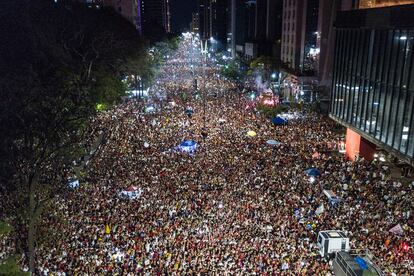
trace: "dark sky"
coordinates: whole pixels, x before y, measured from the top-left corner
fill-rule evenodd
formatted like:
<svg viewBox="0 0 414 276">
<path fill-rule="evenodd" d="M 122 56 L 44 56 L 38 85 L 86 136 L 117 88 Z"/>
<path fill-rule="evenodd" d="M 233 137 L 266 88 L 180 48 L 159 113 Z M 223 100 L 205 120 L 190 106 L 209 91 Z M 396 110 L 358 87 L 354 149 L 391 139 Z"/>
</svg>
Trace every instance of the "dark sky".
<svg viewBox="0 0 414 276">
<path fill-rule="evenodd" d="M 196 11 L 197 5 L 198 0 L 170 0 L 171 10 L 171 14 L 172 28 L 174 32 L 181 32 L 185 27 L 185 29 L 189 29 L 189 25 L 191 21 L 191 18 L 192 12 Z"/>
</svg>

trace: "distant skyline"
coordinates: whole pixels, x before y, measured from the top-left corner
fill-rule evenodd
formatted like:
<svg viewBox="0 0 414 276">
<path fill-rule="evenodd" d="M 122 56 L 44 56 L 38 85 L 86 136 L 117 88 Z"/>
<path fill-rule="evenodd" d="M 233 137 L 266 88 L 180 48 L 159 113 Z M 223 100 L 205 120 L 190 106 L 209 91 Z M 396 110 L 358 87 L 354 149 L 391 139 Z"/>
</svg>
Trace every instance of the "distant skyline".
<svg viewBox="0 0 414 276">
<path fill-rule="evenodd" d="M 197 0 L 170 0 L 171 10 L 171 17 L 172 31 L 175 32 L 179 32 L 184 29 L 188 29 L 191 21 L 191 17 L 192 13 L 193 12 L 197 10 Z"/>
</svg>

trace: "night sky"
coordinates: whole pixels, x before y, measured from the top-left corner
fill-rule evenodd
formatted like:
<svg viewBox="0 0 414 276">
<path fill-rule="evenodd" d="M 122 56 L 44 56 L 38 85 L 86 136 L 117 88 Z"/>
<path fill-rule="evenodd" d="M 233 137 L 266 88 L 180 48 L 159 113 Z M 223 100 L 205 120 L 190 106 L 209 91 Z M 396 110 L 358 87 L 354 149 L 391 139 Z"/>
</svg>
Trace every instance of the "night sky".
<svg viewBox="0 0 414 276">
<path fill-rule="evenodd" d="M 191 21 L 191 18 L 192 12 L 196 11 L 197 5 L 197 0 L 170 0 L 171 10 L 171 14 L 172 28 L 174 32 L 180 32 L 184 29 L 189 29 L 189 25 Z"/>
</svg>

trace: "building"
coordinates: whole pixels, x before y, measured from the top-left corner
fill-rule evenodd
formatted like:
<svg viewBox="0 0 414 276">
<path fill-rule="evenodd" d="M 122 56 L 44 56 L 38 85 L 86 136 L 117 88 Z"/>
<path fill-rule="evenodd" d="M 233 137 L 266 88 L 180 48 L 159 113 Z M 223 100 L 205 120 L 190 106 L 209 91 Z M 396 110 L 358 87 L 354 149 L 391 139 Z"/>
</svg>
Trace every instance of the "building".
<svg viewBox="0 0 414 276">
<path fill-rule="evenodd" d="M 348 10 L 352 9 L 352 5 L 353 0 L 331 1 L 333 0 L 319 0 L 318 25 L 316 35 L 316 41 L 317 47 L 316 47 L 318 54 L 315 61 L 315 66 L 316 74 L 318 77 L 319 85 L 325 87 L 325 91 L 329 93 L 330 89 L 332 73 L 334 36 L 333 23 L 336 19 L 337 10 Z"/>
<path fill-rule="evenodd" d="M 268 0 L 256 0 L 255 15 L 255 40 L 260 41 L 264 41 L 266 37 L 267 14 L 267 4 Z"/>
<path fill-rule="evenodd" d="M 212 37 L 217 41 L 218 45 L 215 45 L 217 49 L 225 50 L 227 45 L 227 28 L 229 13 L 228 7 L 227 0 L 212 0 L 213 3 L 212 8 L 212 24 L 211 22 L 212 30 Z"/>
<path fill-rule="evenodd" d="M 247 41 L 252 41 L 255 39 L 256 25 L 256 1 L 250 0 L 252 1 L 245 1 L 243 8 L 244 10 L 243 14 L 244 16 L 244 22 L 242 20 L 242 23 L 244 23 L 244 38 L 243 44 Z"/>
<path fill-rule="evenodd" d="M 111 7 L 118 13 L 134 25 L 141 35 L 143 30 L 142 21 L 142 14 L 141 10 L 142 0 L 101 0 L 102 5 L 106 7 Z M 88 3 L 96 0 L 86 0 L 86 3 Z"/>
<path fill-rule="evenodd" d="M 280 60 L 280 54 L 282 33 L 283 1 L 281 0 L 257 0 L 256 5 L 256 11 L 255 32 L 254 41 L 257 45 L 258 55 L 271 56 L 276 60 Z"/>
<path fill-rule="evenodd" d="M 199 14 L 197 13 L 192 13 L 192 19 L 190 25 L 190 31 L 194 33 L 199 33 L 200 30 L 199 25 Z"/>
<path fill-rule="evenodd" d="M 228 5 L 227 0 L 199 0 L 198 8 L 199 22 L 199 32 L 202 39 L 208 40 L 211 47 L 215 49 L 224 49 L 227 44 L 227 35 L 228 13 L 229 6 Z"/>
<path fill-rule="evenodd" d="M 314 70 L 314 60 L 319 52 L 316 48 L 316 35 L 317 29 L 319 0 L 304 0 L 306 1 L 295 0 L 291 1 L 285 0 L 283 8 L 282 48 L 281 51 L 281 60 L 285 63 L 292 69 L 299 72 Z"/>
<path fill-rule="evenodd" d="M 342 11 L 352 10 L 354 9 L 358 9 L 359 7 L 359 0 L 341 0 L 340 7 L 339 9 Z"/>
<path fill-rule="evenodd" d="M 310 71 L 316 71 L 317 60 L 319 53 L 317 46 L 318 23 L 319 11 L 319 0 L 284 0 L 283 5 L 283 20 L 282 37 L 281 60 L 285 63 L 292 69 L 299 72 Z"/>
<path fill-rule="evenodd" d="M 212 0 L 199 0 L 199 10 L 198 8 L 199 19 L 200 37 L 203 39 L 208 39 L 213 36 L 212 35 L 212 17 L 211 13 L 212 7 Z"/>
<path fill-rule="evenodd" d="M 284 0 L 283 7 L 283 18 L 282 37 L 281 60 L 290 67 L 295 69 L 299 68 L 301 58 L 304 58 L 301 56 L 302 42 L 302 25 L 304 8 L 303 1 L 295 0 Z"/>
<path fill-rule="evenodd" d="M 267 0 L 267 9 L 266 18 L 267 16 L 266 25 L 266 41 L 268 42 L 270 49 L 270 55 L 277 60 L 281 60 L 281 41 L 282 37 L 283 15 L 283 0 Z"/>
<path fill-rule="evenodd" d="M 237 0 L 229 0 L 229 14 L 227 40 L 227 48 L 229 48 L 233 58 L 237 56 L 244 56 L 245 48 L 245 42 L 251 39 L 253 39 L 255 31 L 255 1 Z"/>
<path fill-rule="evenodd" d="M 339 12 L 335 25 L 336 38 L 334 53 L 334 64 L 330 116 L 339 123 L 347 127 L 346 144 L 347 157 L 353 160 L 357 156 L 361 156 L 368 160 L 372 160 L 377 147 L 387 150 L 396 156 L 412 164 L 414 163 L 414 50 L 414 5 L 367 9 Z"/>
<path fill-rule="evenodd" d="M 231 0 L 229 7 L 230 18 L 228 32 L 228 47 L 232 53 L 233 58 L 237 55 L 242 56 L 248 59 L 254 58 L 260 55 L 272 56 L 277 59 L 280 59 L 280 51 L 282 23 L 282 14 L 283 0 Z"/>
<path fill-rule="evenodd" d="M 171 33 L 171 19 L 169 3 L 170 0 L 140 0 L 141 4 L 141 12 L 142 24 L 144 32 L 150 32 L 155 29 L 160 29 L 167 33 Z"/>
<path fill-rule="evenodd" d="M 303 70 L 304 59 L 305 55 L 305 47 L 306 13 L 307 0 L 283 0 L 283 20 L 281 44 L 281 61 L 294 73 L 289 75 L 282 84 L 283 96 L 286 99 L 290 101 L 295 100 L 299 100 L 299 96 L 304 96 L 303 87 L 312 87 L 302 79 L 300 79 L 300 75 Z M 310 84 L 312 84 L 314 80 L 310 80 Z M 307 77 L 306 82 L 309 81 Z"/>
<path fill-rule="evenodd" d="M 139 32 L 141 34 L 154 32 L 154 31 L 167 33 L 171 33 L 171 21 L 170 8 L 169 4 L 170 0 L 85 0 L 85 3 L 89 5 L 92 3 L 99 2 L 101 6 L 107 7 L 111 7 L 118 13 L 133 24 Z"/>
<path fill-rule="evenodd" d="M 317 44 L 318 32 L 318 18 L 324 18 L 321 16 L 319 17 L 319 4 L 320 0 L 308 0 L 305 7 L 306 13 L 304 20 L 304 32 L 303 36 L 304 41 L 303 56 L 303 60 L 301 66 L 302 71 L 315 75 L 317 71 L 318 62 L 320 51 Z"/>
<path fill-rule="evenodd" d="M 333 52 L 335 39 L 334 41 L 335 34 L 333 26 L 336 19 L 336 16 L 339 11 L 344 11 L 356 9 L 358 8 L 358 0 L 338 0 L 334 1 L 330 0 L 319 0 L 318 25 L 316 34 L 317 48 L 316 46 L 317 54 L 315 61 L 315 71 L 318 81 L 318 90 L 319 96 L 318 100 L 321 104 L 321 108 L 325 111 L 329 110 L 330 95 L 332 80 Z"/>
</svg>

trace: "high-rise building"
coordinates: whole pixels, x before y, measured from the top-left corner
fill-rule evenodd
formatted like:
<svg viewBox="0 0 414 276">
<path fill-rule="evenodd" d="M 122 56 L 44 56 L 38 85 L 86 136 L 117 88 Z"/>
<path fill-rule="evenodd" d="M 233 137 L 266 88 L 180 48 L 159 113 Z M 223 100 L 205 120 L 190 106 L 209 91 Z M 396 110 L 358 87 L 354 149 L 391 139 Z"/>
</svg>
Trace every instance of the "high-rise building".
<svg viewBox="0 0 414 276">
<path fill-rule="evenodd" d="M 351 8 L 353 0 L 283 0 L 283 20 L 281 54 L 281 60 L 296 73 L 290 75 L 286 82 L 285 91 L 288 97 L 294 97 L 298 100 L 313 101 L 317 99 L 317 92 L 322 91 L 324 95 L 330 92 L 329 87 L 331 83 L 332 58 L 333 40 L 334 35 L 333 30 L 333 22 L 335 19 L 337 11 L 344 6 Z M 322 97 L 327 99 L 328 95 Z M 328 103 L 326 105 L 325 111 L 328 107 Z"/>
<path fill-rule="evenodd" d="M 232 57 L 236 57 L 237 53 L 240 55 L 244 55 L 244 45 L 248 37 L 253 37 L 255 29 L 255 22 L 254 9 L 250 8 L 250 14 L 249 11 L 249 3 L 244 0 L 231 0 L 229 4 L 229 15 L 228 26 L 227 41 L 228 45 L 226 46 L 231 50 Z"/>
<path fill-rule="evenodd" d="M 280 50 L 282 22 L 282 0 L 232 0 L 229 9 L 231 20 L 229 20 L 228 43 L 233 56 L 237 53 L 244 54 L 246 58 L 253 58 L 259 55 L 273 56 L 280 59 Z"/>
<path fill-rule="evenodd" d="M 283 0 L 267 0 L 266 21 L 266 39 L 269 41 L 279 41 L 279 45 L 280 44 L 282 35 L 282 31 L 283 9 Z"/>
<path fill-rule="evenodd" d="M 267 13 L 267 1 L 269 0 L 256 0 L 255 22 L 255 40 L 262 41 L 264 41 L 266 37 Z"/>
<path fill-rule="evenodd" d="M 347 155 L 352 160 L 358 155 L 372 161 L 377 146 L 386 150 L 413 165 L 414 159 L 414 21 L 414 5 L 374 9 L 367 9 L 339 12 L 335 25 L 336 32 L 335 39 L 333 81 L 330 116 L 338 122 L 347 127 L 346 147 Z"/>
<path fill-rule="evenodd" d="M 282 62 L 286 63 L 289 67 L 295 70 L 300 70 L 302 66 L 303 62 L 304 52 L 304 42 L 305 28 L 304 28 L 306 20 L 305 0 L 283 0 L 283 21 L 282 34 L 281 57 Z"/>
<path fill-rule="evenodd" d="M 199 17 L 199 33 L 201 38 L 204 39 L 207 37 L 208 27 L 209 26 L 208 21 L 209 15 L 210 5 L 208 0 L 198 0 L 198 8 L 197 12 Z"/>
<path fill-rule="evenodd" d="M 281 59 L 291 68 L 297 71 L 302 72 L 316 71 L 317 61 L 320 49 L 317 48 L 318 23 L 319 13 L 319 4 L 320 0 L 284 0 L 283 13 L 282 45 L 281 54 Z"/>
<path fill-rule="evenodd" d="M 257 55 L 272 56 L 276 59 L 280 60 L 280 49 L 281 43 L 283 7 L 283 0 L 256 0 L 255 13 L 255 32 L 254 37 L 252 41 L 256 46 L 257 50 Z"/>
<path fill-rule="evenodd" d="M 139 32 L 140 34 L 145 33 L 150 33 L 156 30 L 159 32 L 164 32 L 168 33 L 171 32 L 170 13 L 169 0 L 99 0 L 103 6 L 108 6 L 113 8 L 117 12 L 133 24 Z M 91 1 L 97 1 L 95 0 L 86 0 L 87 3 Z"/>
<path fill-rule="evenodd" d="M 319 81 L 319 89 L 329 93 L 332 80 L 332 68 L 333 60 L 334 38 L 335 34 L 333 24 L 336 19 L 336 16 L 339 11 L 345 11 L 357 9 L 359 4 L 358 0 L 319 0 L 318 25 L 316 36 L 317 40 L 317 47 L 316 47 L 318 54 L 316 60 L 315 70 Z"/>
<path fill-rule="evenodd" d="M 328 94 L 330 90 L 331 80 L 332 74 L 334 34 L 333 22 L 335 21 L 338 10 L 348 10 L 353 9 L 353 7 L 355 0 L 344 0 L 340 1 L 324 0 L 319 0 L 318 21 L 318 26 L 315 34 L 316 40 L 316 47 L 317 53 L 315 61 L 315 71 L 319 81 L 318 86 Z"/>
<path fill-rule="evenodd" d="M 165 4 L 164 6 L 164 10 L 163 12 L 165 29 L 167 33 L 171 33 L 172 32 L 171 23 L 171 16 L 170 1 L 172 0 L 164 0 Z"/>
<path fill-rule="evenodd" d="M 199 33 L 199 14 L 197 13 L 192 13 L 192 19 L 190 25 L 190 31 L 194 33 Z"/>
<path fill-rule="evenodd" d="M 303 53 L 303 60 L 301 66 L 302 71 L 314 74 L 316 74 L 317 70 L 319 56 L 320 52 L 320 48 L 317 47 L 318 29 L 318 18 L 323 16 L 319 16 L 319 4 L 320 0 L 309 0 L 305 2 L 306 4 L 306 14 L 304 20 L 304 27 L 303 40 L 304 38 L 303 46 L 304 44 Z"/>
<path fill-rule="evenodd" d="M 220 49 L 225 49 L 227 44 L 227 26 L 228 22 L 227 19 L 229 15 L 227 0 L 212 0 L 213 3 L 212 8 L 212 37 L 216 40 L 217 40 L 220 45 L 218 45 L 219 50 Z"/>
<path fill-rule="evenodd" d="M 141 15 L 144 32 L 153 30 L 155 28 L 160 28 L 167 33 L 171 33 L 170 13 L 169 0 L 141 0 Z"/>
<path fill-rule="evenodd" d="M 244 12 L 245 18 L 244 22 L 245 34 L 245 39 L 247 40 L 251 40 L 255 39 L 256 21 L 255 16 L 256 18 L 256 1 L 252 0 L 245 2 L 244 8 L 245 14 Z"/>
<path fill-rule="evenodd" d="M 200 35 L 202 39 L 208 39 L 212 47 L 216 49 L 224 49 L 227 43 L 227 37 L 228 11 L 229 7 L 227 1 L 228 0 L 199 0 L 198 8 L 199 22 Z"/>
<path fill-rule="evenodd" d="M 144 1 L 142 0 L 102 0 L 99 2 L 101 2 L 103 6 L 111 7 L 118 13 L 133 24 L 141 35 L 143 30 L 142 22 L 141 1 Z M 87 3 L 92 1 L 86 0 L 86 4 Z"/>
<path fill-rule="evenodd" d="M 213 35 L 213 14 L 212 10 L 213 8 L 213 4 L 212 0 L 199 0 L 199 13 L 200 21 L 199 19 L 200 25 L 200 35 L 202 39 L 210 39 Z"/>
</svg>

